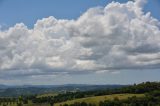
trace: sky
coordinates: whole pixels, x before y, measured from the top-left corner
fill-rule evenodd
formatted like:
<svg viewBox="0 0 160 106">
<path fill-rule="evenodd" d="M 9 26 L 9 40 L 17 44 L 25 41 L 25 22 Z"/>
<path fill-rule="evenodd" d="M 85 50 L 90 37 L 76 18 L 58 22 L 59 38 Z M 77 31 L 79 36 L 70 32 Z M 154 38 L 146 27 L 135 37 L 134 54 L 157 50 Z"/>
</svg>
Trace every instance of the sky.
<svg viewBox="0 0 160 106">
<path fill-rule="evenodd" d="M 158 13 L 160 9 L 160 0 L 114 0 L 66 0 L 0 0 L 0 84 L 17 85 L 33 84 L 34 85 L 50 85 L 73 84 L 130 84 L 148 81 L 160 81 L 160 37 L 160 16 Z"/>
</svg>

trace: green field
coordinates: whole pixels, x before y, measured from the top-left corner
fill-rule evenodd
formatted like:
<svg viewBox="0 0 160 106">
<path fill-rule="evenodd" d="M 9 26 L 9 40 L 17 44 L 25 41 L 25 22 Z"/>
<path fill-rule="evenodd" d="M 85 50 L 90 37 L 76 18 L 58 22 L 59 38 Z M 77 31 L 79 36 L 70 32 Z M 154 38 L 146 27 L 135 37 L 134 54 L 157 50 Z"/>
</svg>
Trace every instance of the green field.
<svg viewBox="0 0 160 106">
<path fill-rule="evenodd" d="M 101 101 L 110 100 L 114 100 L 112 99 L 117 98 L 121 100 L 123 99 L 127 99 L 129 97 L 133 97 L 134 96 L 139 97 L 143 97 L 146 95 L 142 94 L 114 94 L 112 95 L 98 96 L 84 98 L 80 99 L 77 99 L 73 100 L 60 103 L 55 104 L 55 106 L 60 106 L 61 103 L 62 105 L 65 104 L 72 104 L 76 102 L 80 102 L 93 103 L 97 105 L 98 106 L 99 102 Z"/>
<path fill-rule="evenodd" d="M 120 100 L 127 99 L 129 97 L 133 97 L 134 96 L 139 97 L 143 97 L 146 95 L 142 94 L 111 94 L 113 95 L 109 95 L 99 96 L 89 97 L 78 99 L 68 101 L 60 103 L 56 103 L 55 106 L 60 106 L 62 103 L 62 105 L 65 104 L 72 104 L 76 102 L 80 102 L 93 103 L 97 105 L 95 106 L 98 106 L 99 102 L 102 101 L 109 100 L 113 100 L 114 98 L 118 98 Z M 45 103 L 43 104 L 34 104 L 31 102 L 30 102 L 27 104 L 22 106 L 48 106 L 50 105 Z M 12 104 L 6 105 L 9 106 L 16 106 L 16 103 Z M 44 95 L 42 95 L 39 97 L 44 96 L 48 96 L 48 94 Z M 0 105 L 1 106 L 3 106 L 3 104 Z M 50 93 L 49 95 L 51 95 Z"/>
<path fill-rule="evenodd" d="M 39 98 L 44 97 L 53 96 L 53 97 L 58 95 L 58 93 L 54 92 L 51 93 L 41 94 L 36 97 Z"/>
</svg>

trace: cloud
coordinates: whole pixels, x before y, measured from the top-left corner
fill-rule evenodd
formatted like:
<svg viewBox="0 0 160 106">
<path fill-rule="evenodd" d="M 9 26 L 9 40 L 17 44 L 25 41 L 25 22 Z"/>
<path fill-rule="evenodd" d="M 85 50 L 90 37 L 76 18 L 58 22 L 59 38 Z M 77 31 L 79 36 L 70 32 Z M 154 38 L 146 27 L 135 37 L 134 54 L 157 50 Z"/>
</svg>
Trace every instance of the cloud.
<svg viewBox="0 0 160 106">
<path fill-rule="evenodd" d="M 146 4 L 147 0 L 135 0 L 136 7 L 137 6 L 141 8 L 144 8 L 142 7 Z"/>
<path fill-rule="evenodd" d="M 109 4 L 105 7 L 100 7 L 92 8 L 87 11 L 81 16 L 77 20 L 57 19 L 53 17 L 53 16 L 39 20 L 35 23 L 34 28 L 30 29 L 22 23 L 19 23 L 5 31 L 0 31 L 0 67 L 1 73 L 0 77 L 6 76 L 10 77 L 23 76 L 29 77 L 36 76 L 48 75 L 71 74 L 100 73 L 105 72 L 101 70 L 109 70 L 115 74 L 116 69 L 118 71 L 126 69 L 130 70 L 135 69 L 159 69 L 160 67 L 160 26 L 160 22 L 156 19 L 151 16 L 150 13 L 144 13 L 142 6 L 145 2 L 145 0 L 137 0 L 134 2 L 130 1 L 122 4 L 117 2 L 113 2 Z"/>
</svg>

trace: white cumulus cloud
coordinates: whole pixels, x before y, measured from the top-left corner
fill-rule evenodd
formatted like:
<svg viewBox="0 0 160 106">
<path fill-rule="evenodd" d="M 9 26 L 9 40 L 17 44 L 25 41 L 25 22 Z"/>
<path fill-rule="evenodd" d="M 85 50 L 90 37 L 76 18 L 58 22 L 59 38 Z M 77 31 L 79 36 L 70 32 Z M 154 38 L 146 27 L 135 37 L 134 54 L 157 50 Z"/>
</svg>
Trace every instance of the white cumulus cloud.
<svg viewBox="0 0 160 106">
<path fill-rule="evenodd" d="M 155 69 L 160 69 L 160 22 L 156 19 L 151 16 L 150 13 L 143 13 L 143 6 L 146 0 L 135 0 L 135 2 L 131 1 L 124 3 L 113 2 L 109 4 L 105 7 L 100 7 L 92 8 L 87 11 L 81 16 L 77 20 L 57 19 L 52 16 L 37 21 L 32 29 L 27 28 L 27 26 L 22 23 L 19 23 L 5 31 L 0 31 L 0 74 L 1 72 L 0 78 L 7 75 L 11 77 L 20 76 L 40 76 L 45 75 L 68 74 L 79 74 L 95 72 L 98 73 L 104 72 L 101 70 L 108 70 L 113 71 L 114 74 L 117 69 L 119 73 L 119 71 L 125 69 L 146 69 L 150 68 Z"/>
</svg>

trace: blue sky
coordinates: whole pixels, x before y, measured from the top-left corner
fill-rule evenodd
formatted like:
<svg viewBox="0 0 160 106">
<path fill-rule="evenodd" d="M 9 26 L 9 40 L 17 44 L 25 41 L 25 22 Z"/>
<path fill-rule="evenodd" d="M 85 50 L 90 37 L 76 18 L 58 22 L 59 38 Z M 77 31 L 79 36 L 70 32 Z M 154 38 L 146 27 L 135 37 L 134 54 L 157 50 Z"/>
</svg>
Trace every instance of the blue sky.
<svg viewBox="0 0 160 106">
<path fill-rule="evenodd" d="M 6 70 L 10 70 L 9 72 L 2 72 L 3 75 L 0 76 L 0 83 L 9 84 L 15 84 L 13 83 L 20 84 L 74 84 L 72 83 L 81 84 L 124 84 L 139 83 L 145 81 L 160 81 L 160 70 L 157 63 L 153 65 L 148 63 L 149 70 L 146 65 L 139 66 L 135 68 L 134 65 L 130 68 L 119 65 L 119 64 L 115 67 L 111 67 L 111 72 L 107 70 L 103 74 L 103 70 L 100 71 L 94 70 L 97 73 L 90 73 L 90 71 L 82 74 L 75 74 L 74 70 L 72 70 L 71 74 L 62 76 L 60 75 L 53 77 L 47 78 L 42 74 L 47 75 L 51 73 L 50 70 L 52 67 L 46 68 L 43 63 L 34 63 L 32 68 L 38 68 L 40 67 L 46 71 L 40 71 L 40 73 L 37 73 L 39 71 L 32 71 L 34 72 L 29 71 L 28 73 L 19 71 L 12 73 L 11 70 L 26 70 L 25 64 L 22 64 L 23 67 L 17 68 L 20 63 L 16 63 L 15 66 Z M 1 31 L 3 29 L 8 30 L 6 29 L 12 27 L 18 23 L 23 23 L 30 29 L 32 29 L 35 23 L 43 18 L 47 18 L 50 16 L 54 16 L 57 20 L 60 19 L 74 20 L 78 19 L 81 15 L 87 11 L 88 9 L 100 6 L 100 7 L 104 7 L 113 0 L 0 0 L 0 21 Z M 155 18 L 160 21 L 160 17 L 159 13 L 160 9 L 160 0 L 149 0 L 145 6 L 144 13 L 151 12 L 151 16 Z M 151 59 L 154 54 L 151 53 L 155 50 L 151 46 L 151 49 L 142 48 L 142 52 L 139 53 L 143 56 L 147 56 L 146 61 L 151 55 Z M 127 2 L 127 0 L 115 0 L 121 3 Z M 14 28 L 19 31 L 19 27 L 23 29 L 23 25 Z M 58 71 L 62 68 L 54 70 L 55 67 L 53 67 L 54 73 Z M 19 55 L 23 55 L 16 51 L 17 55 L 13 55 L 12 57 Z M 21 47 L 18 42 L 16 49 Z M 24 80 L 20 77 L 21 75 L 25 76 Z M 7 75 L 10 75 L 11 78 L 7 78 Z M 105 62 L 104 59 L 98 61 L 103 62 L 101 61 Z M 152 52 L 143 52 L 149 50 Z M 67 72 L 67 69 L 61 72 Z M 16 72 L 15 76 L 11 75 Z M 12 39 L 7 41 L 12 42 Z M 139 48 L 132 50 L 139 50 Z M 38 80 L 42 79 L 42 81 L 36 81 Z M 117 61 L 119 58 L 115 60 L 112 61 Z M 10 33 L 13 31 L 7 31 Z M 63 35 L 65 33 L 59 33 Z M 43 47 L 44 45 L 38 45 Z M 146 47 L 143 44 L 142 47 Z M 7 49 L 8 51 L 7 47 L 2 47 Z M 14 51 L 14 47 L 11 51 Z M 99 47 L 97 50 L 101 50 Z M 111 61 L 105 61 L 109 63 Z M 20 72 L 22 74 L 16 74 Z M 36 73 L 38 77 L 35 77 Z M 20 50 L 25 52 L 25 50 Z M 143 38 L 140 39 L 143 41 Z M 2 41 L 1 43 L 6 41 Z M 156 55 L 160 55 L 155 53 Z M 1 70 L 3 71 L 3 67 Z M 11 34 L 12 35 L 16 33 Z M 90 60 L 86 60 L 88 61 L 86 63 Z M 18 39 L 20 38 L 15 38 Z M 0 51 L 1 52 L 1 47 Z"/>
<path fill-rule="evenodd" d="M 104 7 L 105 6 L 109 3 L 113 1 L 111 0 L 76 0 L 78 1 L 72 0 L 66 0 L 68 1 L 62 0 L 19 0 L 0 0 L 0 14 L 1 12 L 0 19 L 0 24 L 8 26 L 12 26 L 18 23 L 22 22 L 29 27 L 33 27 L 37 20 L 46 17 L 53 16 L 59 19 L 76 19 L 83 13 L 88 9 L 93 7 L 100 6 Z M 145 10 L 143 11 L 147 12 L 150 11 L 153 17 L 154 17 L 160 20 L 160 16 L 158 13 L 160 9 L 160 1 L 158 0 L 148 0 L 148 2 L 145 6 Z M 117 0 L 118 2 L 122 2 L 122 3 L 127 1 L 129 0 Z"/>
</svg>

